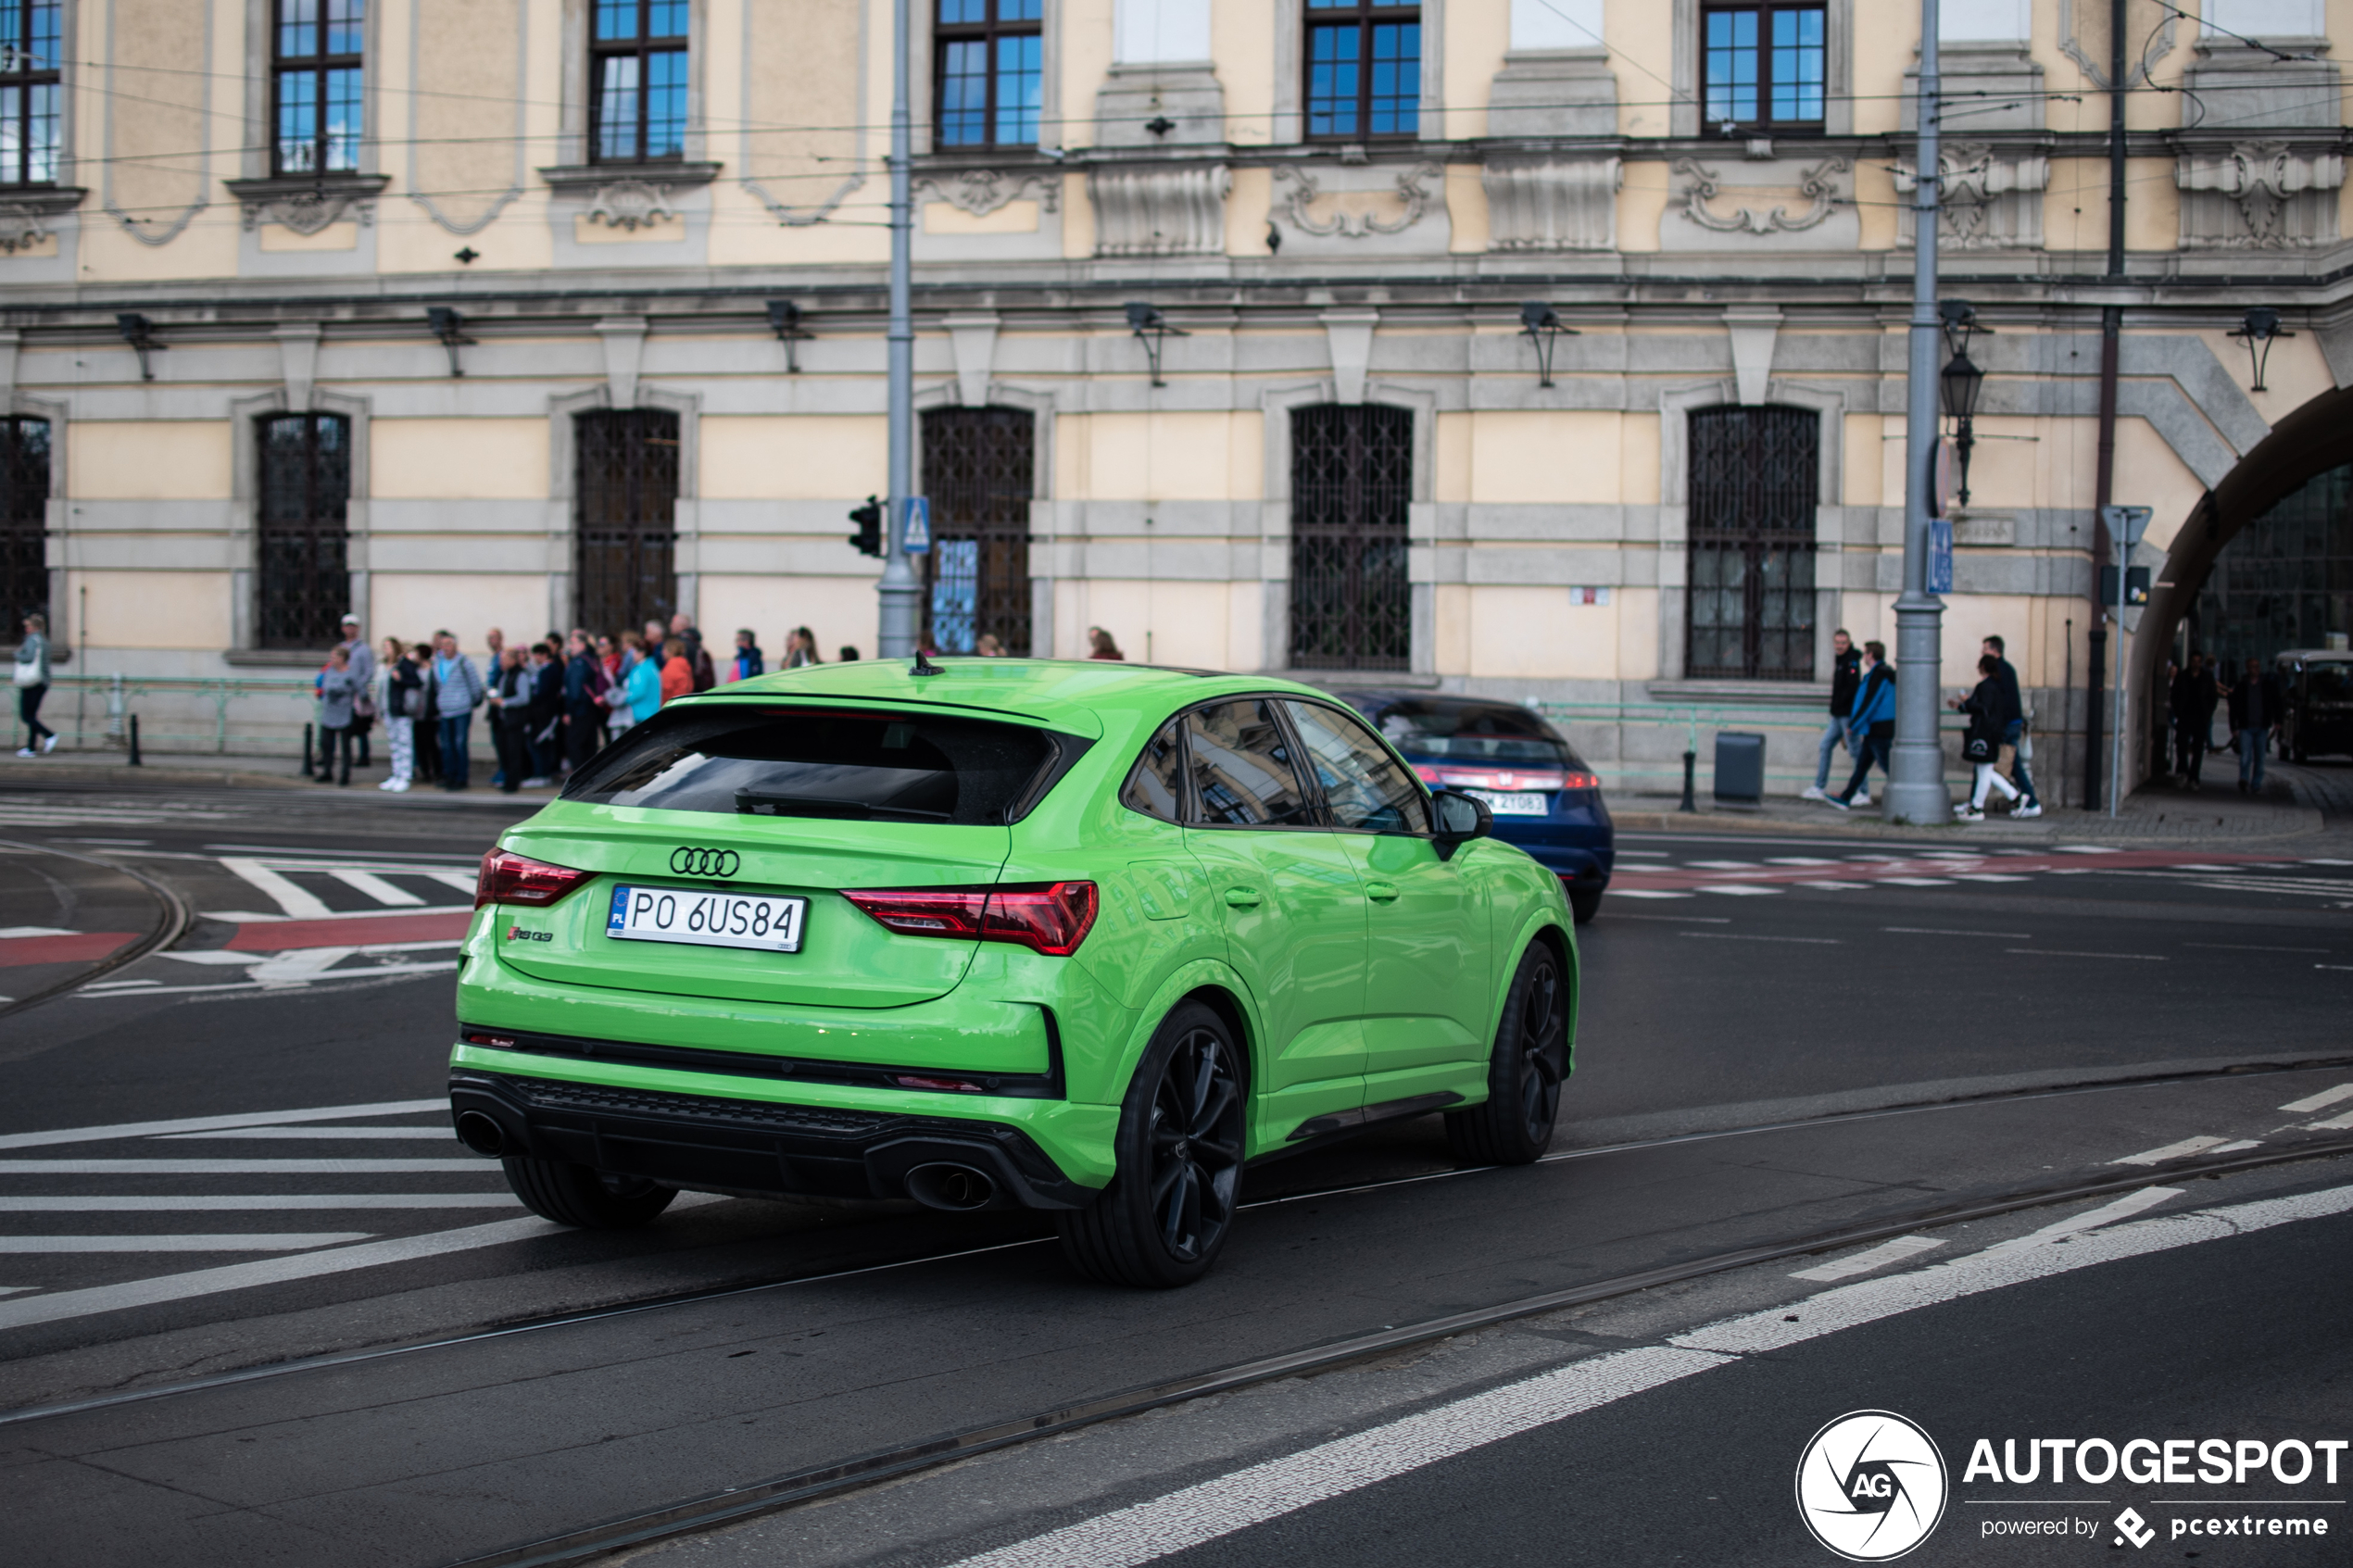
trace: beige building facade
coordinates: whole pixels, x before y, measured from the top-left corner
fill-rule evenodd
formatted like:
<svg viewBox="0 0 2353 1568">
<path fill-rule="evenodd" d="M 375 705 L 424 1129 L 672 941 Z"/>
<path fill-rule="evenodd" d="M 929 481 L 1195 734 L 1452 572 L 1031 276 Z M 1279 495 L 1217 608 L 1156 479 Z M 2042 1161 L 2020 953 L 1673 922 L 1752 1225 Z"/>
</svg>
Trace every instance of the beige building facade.
<svg viewBox="0 0 2353 1568">
<path fill-rule="evenodd" d="M 1901 552 L 1916 6 L 1694 0 L 914 0 L 916 394 L 935 534 L 925 611 L 934 642 L 1076 657 L 1101 625 L 1135 659 L 1595 704 L 1818 701 L 1834 627 L 1892 644 Z M 872 650 L 878 562 L 850 547 L 849 509 L 883 489 L 890 9 L 887 0 L 0 0 L 0 311 L 11 615 L 44 607 L 75 671 L 192 676 L 309 666 L 347 607 L 377 635 L 618 627 L 681 608 L 716 635 L 753 627 L 773 656 L 792 626 Z M 2032 691 L 2049 774 L 2072 775 L 2094 627 L 2104 311 L 2119 311 L 2112 499 L 2151 508 L 2152 602 L 2126 618 L 2133 689 L 2148 692 L 2219 553 L 2280 498 L 2353 458 L 2353 272 L 2340 57 L 2353 47 L 2353 0 L 2131 1 L 2124 277 L 2108 276 L 2109 23 L 2106 0 L 1986 0 L 1945 8 L 1945 291 L 1977 306 L 1983 386 L 1945 616 L 1945 684 L 1998 632 Z M 2280 311 L 2259 390 L 2245 316 Z"/>
</svg>

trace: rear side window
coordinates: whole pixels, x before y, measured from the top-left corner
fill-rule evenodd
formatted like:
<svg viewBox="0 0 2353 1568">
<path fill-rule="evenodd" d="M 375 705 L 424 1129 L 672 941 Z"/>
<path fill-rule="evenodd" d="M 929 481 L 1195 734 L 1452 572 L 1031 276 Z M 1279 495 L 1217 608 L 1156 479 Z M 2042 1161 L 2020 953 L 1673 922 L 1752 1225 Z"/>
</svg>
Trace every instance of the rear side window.
<svg viewBox="0 0 2353 1568">
<path fill-rule="evenodd" d="M 668 709 L 632 730 L 573 777 L 562 797 L 589 803 L 713 813 L 988 825 L 1013 822 L 1039 793 L 1061 753 L 1046 733 L 1024 725 L 928 715 L 766 709 L 731 706 Z"/>
<path fill-rule="evenodd" d="M 1195 803 L 1193 821 L 1202 825 L 1245 827 L 1307 826 L 1315 824 L 1285 736 L 1269 704 L 1259 700 L 1243 700 L 1197 709 L 1185 715 L 1188 757 Z"/>
<path fill-rule="evenodd" d="M 1179 821 L 1182 794 L 1181 749 L 1176 721 L 1172 721 L 1156 734 L 1145 748 L 1120 796 L 1122 804 L 1139 812 L 1172 823 Z"/>
</svg>

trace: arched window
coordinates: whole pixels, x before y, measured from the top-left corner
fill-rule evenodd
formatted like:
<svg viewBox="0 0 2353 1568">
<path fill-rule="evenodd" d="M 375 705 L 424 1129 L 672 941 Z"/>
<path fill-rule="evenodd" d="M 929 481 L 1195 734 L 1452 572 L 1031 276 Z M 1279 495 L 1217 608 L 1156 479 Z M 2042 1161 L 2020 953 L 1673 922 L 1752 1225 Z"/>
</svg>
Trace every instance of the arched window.
<svg viewBox="0 0 2353 1568">
<path fill-rule="evenodd" d="M 1291 481 L 1290 665 L 1299 669 L 1404 670 L 1410 667 L 1411 619 L 1408 548 L 1414 418 L 1410 409 L 1369 404 L 1313 406 L 1293 410 L 1291 418 Z"/>
<path fill-rule="evenodd" d="M 2341 647 L 2353 629 L 2353 464 L 2321 472 L 2268 508 L 2225 545 L 2197 593 L 2189 625 L 2189 646 L 2220 660 L 2228 682 L 2251 656 L 2268 665 L 2283 650 Z"/>
<path fill-rule="evenodd" d="M 669 410 L 638 408 L 585 412 L 575 417 L 575 622 L 601 633 L 640 629 L 650 619 L 667 623 L 677 608 L 675 509 L 679 487 L 680 417 Z"/>
<path fill-rule="evenodd" d="M 943 652 L 970 653 L 982 634 L 993 634 L 1011 656 L 1031 653 L 1032 610 L 1028 546 L 1035 469 L 1035 416 L 1025 409 L 994 408 L 930 409 L 923 417 L 923 490 L 929 502 L 933 547 L 926 559 L 925 633 L 932 646 Z"/>
<path fill-rule="evenodd" d="M 14 642 L 25 615 L 49 615 L 49 577 L 45 558 L 45 512 L 50 491 L 50 425 L 44 419 L 12 417 L 0 420 L 0 600 L 6 624 L 0 626 L 0 640 Z"/>
<path fill-rule="evenodd" d="M 291 413 L 262 417 L 258 422 L 259 483 L 257 526 L 256 626 L 261 648 L 324 648 L 339 640 L 341 617 L 351 608 L 347 523 L 351 472 L 349 420 L 335 414 Z"/>
<path fill-rule="evenodd" d="M 1689 417 L 1690 453 L 1688 609 L 1685 672 L 1688 677 L 1812 680 L 1815 667 L 1815 528 L 1818 495 L 1819 418 L 1813 410 L 1775 407 L 1724 407 L 1692 411 Z"/>
</svg>

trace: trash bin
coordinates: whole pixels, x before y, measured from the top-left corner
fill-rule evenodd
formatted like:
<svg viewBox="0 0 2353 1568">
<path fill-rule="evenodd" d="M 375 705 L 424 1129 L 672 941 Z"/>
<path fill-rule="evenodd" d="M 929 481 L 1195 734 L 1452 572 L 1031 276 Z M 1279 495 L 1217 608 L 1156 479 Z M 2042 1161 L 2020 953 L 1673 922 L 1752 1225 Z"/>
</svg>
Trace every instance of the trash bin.
<svg viewBox="0 0 2353 1568">
<path fill-rule="evenodd" d="M 1737 733 L 1718 733 L 1715 738 L 1714 797 L 1717 801 L 1750 805 L 1761 805 L 1765 774 L 1765 736 L 1759 734 Z"/>
</svg>

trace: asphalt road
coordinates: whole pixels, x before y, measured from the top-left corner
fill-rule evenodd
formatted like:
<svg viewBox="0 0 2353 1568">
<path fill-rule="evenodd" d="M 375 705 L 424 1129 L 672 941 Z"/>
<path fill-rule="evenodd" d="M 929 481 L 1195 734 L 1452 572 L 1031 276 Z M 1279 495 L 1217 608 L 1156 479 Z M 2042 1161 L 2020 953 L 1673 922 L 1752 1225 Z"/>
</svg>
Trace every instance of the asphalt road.
<svg viewBox="0 0 2353 1568">
<path fill-rule="evenodd" d="M 1077 1284 L 1031 1220 L 706 1200 L 623 1237 L 565 1233 L 526 1217 L 437 1110 L 449 1025 L 447 975 L 470 864 L 514 811 L 507 802 L 392 803 L 329 790 L 0 799 L 0 837 L 135 867 L 172 887 L 195 918 L 179 947 L 0 1020 L 0 1405 L 23 1409 L 284 1361 L 724 1288 L 732 1294 L 0 1426 L 9 1534 L 44 1562 L 447 1562 L 695 1495 L 1147 1383 L 1536 1294 L 1875 1226 L 1941 1243 L 1862 1272 L 1890 1279 L 2118 1200 L 2111 1195 L 1953 1223 L 1957 1209 L 2353 1140 L 2353 855 L 2104 845 L 2005 854 L 1858 839 L 1626 837 L 1619 885 L 1581 942 L 1587 990 L 1558 1159 L 1528 1171 L 1453 1173 L 1431 1121 L 1254 1173 L 1252 1211 L 1216 1276 L 1176 1296 L 1134 1296 Z M 1945 1435 L 2121 1431 L 2170 1388 L 2197 1435 L 2345 1426 L 2345 1220 L 2325 1216 L 1938 1305 L 1646 1393 L 1185 1548 L 1199 1560 L 1561 1561 L 1563 1538 L 1592 1542 L 1592 1561 L 1833 1561 L 1793 1528 L 1791 1444 L 1844 1408 L 1888 1407 Z M 771 1560 L 950 1562 L 1287 1452 L 1285 1414 L 1246 1394 L 1014 1452 L 1034 1481 L 981 1509 L 956 1493 L 984 1464 L 658 1549 L 700 1555 L 757 1547 Z M 157 916 L 118 872 L 23 849 L 0 855 L 8 919 L 57 932 L 147 931 Z M 1298 1387 L 1397 1375 L 1431 1401 L 1509 1381 L 1510 1367 L 1419 1387 L 1487 1354 L 1591 1357 L 1613 1331 L 1542 1319 Z M 2347 1183 L 2338 1159 L 2246 1169 L 2098 1223 L 2117 1235 L 2198 1206 Z M 1825 1286 L 1791 1278 L 1800 1259 L 1618 1298 L 1617 1311 L 1700 1311 Z M 1961 1537 L 1958 1502 L 1926 1550 L 2028 1562 L 2079 1542 Z M 2234 1561 L 2306 1561 L 2268 1538 L 2207 1547 Z M 1171 1455 L 1136 1436 L 1207 1423 Z M 2196 1349 L 2197 1323 L 2232 1322 L 2228 1348 Z"/>
</svg>

